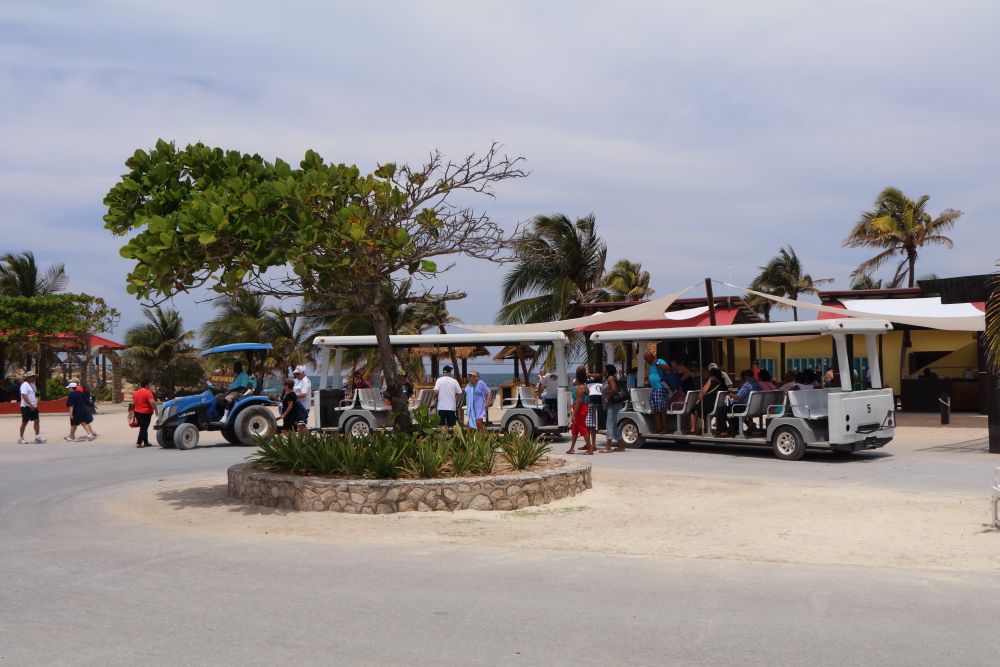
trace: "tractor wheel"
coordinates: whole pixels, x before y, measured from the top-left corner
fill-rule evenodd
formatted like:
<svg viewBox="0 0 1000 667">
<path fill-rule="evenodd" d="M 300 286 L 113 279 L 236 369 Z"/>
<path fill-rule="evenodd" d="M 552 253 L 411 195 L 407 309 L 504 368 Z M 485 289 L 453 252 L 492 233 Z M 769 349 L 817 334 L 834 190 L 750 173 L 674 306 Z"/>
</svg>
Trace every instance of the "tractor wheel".
<svg viewBox="0 0 1000 667">
<path fill-rule="evenodd" d="M 199 433 L 198 429 L 194 424 L 188 423 L 181 423 L 174 429 L 173 438 L 173 442 L 178 449 L 185 450 L 189 450 L 194 448 L 198 445 L 199 439 Z"/>
<path fill-rule="evenodd" d="M 237 416 L 234 428 L 235 434 L 240 443 L 247 446 L 256 446 L 258 437 L 268 441 L 277 433 L 277 423 L 272 411 L 265 407 L 257 405 L 249 407 L 241 411 Z"/>
</svg>

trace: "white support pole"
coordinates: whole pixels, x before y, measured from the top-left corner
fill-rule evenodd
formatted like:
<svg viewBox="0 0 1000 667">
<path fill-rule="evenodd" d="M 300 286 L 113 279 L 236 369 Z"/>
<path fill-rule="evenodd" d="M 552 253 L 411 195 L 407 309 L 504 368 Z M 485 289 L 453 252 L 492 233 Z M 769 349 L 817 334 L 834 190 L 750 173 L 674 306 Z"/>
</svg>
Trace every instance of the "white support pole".
<svg viewBox="0 0 1000 667">
<path fill-rule="evenodd" d="M 319 385 L 318 389 L 325 389 L 328 385 L 329 348 L 325 346 L 321 346 L 319 351 L 320 351 L 319 367 L 318 371 L 319 379 L 318 383 Z"/>
<path fill-rule="evenodd" d="M 343 389 L 342 366 L 344 348 L 336 348 L 334 355 L 333 376 L 334 374 L 332 389 Z"/>
<path fill-rule="evenodd" d="M 559 427 L 564 427 L 568 425 L 569 400 L 568 383 L 568 377 L 565 354 L 565 344 L 562 340 L 553 342 L 556 358 L 556 371 L 558 375 L 558 388 L 557 423 Z"/>
<path fill-rule="evenodd" d="M 853 390 L 852 372 L 851 361 L 848 356 L 845 334 L 832 334 L 836 345 L 838 364 L 840 371 L 841 389 L 845 392 L 849 392 Z"/>
<path fill-rule="evenodd" d="M 872 389 L 882 389 L 882 381 L 880 369 L 880 360 L 878 356 L 877 341 L 878 334 L 874 333 L 866 333 L 865 336 L 871 382 Z"/>
</svg>

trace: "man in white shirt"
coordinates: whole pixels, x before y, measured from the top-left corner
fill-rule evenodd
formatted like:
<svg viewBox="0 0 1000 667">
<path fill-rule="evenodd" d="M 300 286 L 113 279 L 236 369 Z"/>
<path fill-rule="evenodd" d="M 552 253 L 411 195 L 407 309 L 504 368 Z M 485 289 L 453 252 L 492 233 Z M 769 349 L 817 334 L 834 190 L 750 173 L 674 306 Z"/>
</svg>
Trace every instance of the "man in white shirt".
<svg viewBox="0 0 1000 667">
<path fill-rule="evenodd" d="M 457 396 L 463 393 L 460 384 L 451 377 L 452 368 L 449 364 L 442 368 L 443 376 L 436 381 L 434 388 L 434 393 L 437 399 L 437 412 L 441 420 L 440 425 L 442 430 L 455 427 L 457 423 Z"/>
<path fill-rule="evenodd" d="M 43 443 L 47 441 L 40 437 L 40 424 L 38 408 L 38 401 L 36 393 L 35 382 L 36 372 L 29 371 L 24 374 L 24 381 L 20 387 L 20 405 L 22 420 L 20 427 L 18 444 L 26 444 L 24 434 L 28 421 L 33 422 L 35 436 L 34 443 Z"/>
<path fill-rule="evenodd" d="M 558 375 L 554 370 L 539 379 L 539 394 L 542 398 L 545 412 L 553 422 L 557 421 L 559 385 Z"/>
<path fill-rule="evenodd" d="M 308 418 L 311 405 L 312 386 L 303 366 L 297 366 L 292 373 L 295 380 L 293 391 L 297 397 L 300 408 L 297 426 L 299 434 L 304 435 L 307 433 Z"/>
</svg>

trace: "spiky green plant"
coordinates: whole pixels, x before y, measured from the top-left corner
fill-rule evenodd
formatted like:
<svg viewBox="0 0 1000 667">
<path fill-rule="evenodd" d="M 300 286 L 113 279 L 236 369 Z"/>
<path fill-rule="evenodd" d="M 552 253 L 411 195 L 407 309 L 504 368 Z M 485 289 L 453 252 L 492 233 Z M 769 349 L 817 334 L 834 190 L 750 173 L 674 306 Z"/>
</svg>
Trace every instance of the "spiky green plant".
<svg viewBox="0 0 1000 667">
<path fill-rule="evenodd" d="M 499 441 L 502 456 L 517 470 L 523 470 L 535 464 L 549 449 L 548 444 L 544 441 L 522 436 L 507 435 Z"/>
</svg>

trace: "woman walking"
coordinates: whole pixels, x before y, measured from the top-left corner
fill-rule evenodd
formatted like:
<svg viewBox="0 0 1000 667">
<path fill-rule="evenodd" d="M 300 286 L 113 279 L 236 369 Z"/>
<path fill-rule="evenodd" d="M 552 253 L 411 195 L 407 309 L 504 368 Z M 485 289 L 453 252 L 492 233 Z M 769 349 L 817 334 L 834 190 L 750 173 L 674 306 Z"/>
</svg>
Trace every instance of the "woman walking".
<svg viewBox="0 0 1000 667">
<path fill-rule="evenodd" d="M 589 410 L 589 393 L 586 385 L 587 381 L 586 367 L 581 366 L 577 368 L 572 411 L 572 421 L 571 431 L 572 437 L 570 450 L 566 454 L 574 454 L 578 436 L 583 436 L 584 442 L 585 454 L 593 455 L 595 447 L 588 442 L 588 429 L 586 422 Z"/>
<path fill-rule="evenodd" d="M 606 437 L 605 448 L 599 451 L 606 453 L 615 451 L 612 447 L 612 442 L 617 441 L 618 445 L 617 451 L 626 451 L 625 444 L 618 427 L 618 414 L 624 403 L 619 392 L 619 380 L 616 375 L 617 371 L 615 365 L 608 364 L 603 368 L 604 382 L 602 389 L 604 404 L 606 411 Z"/>
<path fill-rule="evenodd" d="M 148 436 L 148 430 L 153 416 L 158 414 L 153 393 L 149 390 L 150 380 L 144 378 L 140 383 L 140 389 L 135 392 L 133 396 L 134 409 L 133 409 L 135 418 L 139 425 L 139 432 L 136 447 L 139 448 L 152 446 L 149 441 Z"/>
</svg>

